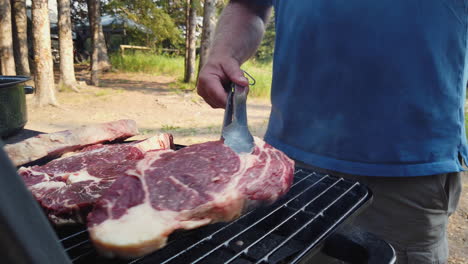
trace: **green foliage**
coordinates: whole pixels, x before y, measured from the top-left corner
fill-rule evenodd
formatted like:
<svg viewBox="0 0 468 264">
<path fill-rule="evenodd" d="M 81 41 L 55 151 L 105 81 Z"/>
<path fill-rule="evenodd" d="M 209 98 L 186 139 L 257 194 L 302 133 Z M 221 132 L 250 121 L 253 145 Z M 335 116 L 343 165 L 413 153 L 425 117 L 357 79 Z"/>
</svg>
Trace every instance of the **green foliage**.
<svg viewBox="0 0 468 264">
<path fill-rule="evenodd" d="M 143 28 L 133 27 L 126 28 L 128 38 L 129 36 L 128 43 L 139 45 L 144 45 L 149 47 L 164 46 L 169 48 L 178 47 L 183 44 L 183 40 L 181 31 L 172 18 L 172 14 L 168 13 L 165 9 L 158 6 L 158 3 L 168 1 L 138 0 L 140 1 L 122 0 L 110 0 L 105 6 L 105 11 L 111 14 L 115 14 L 131 20 L 138 24 L 143 26 Z"/>
<path fill-rule="evenodd" d="M 74 0 L 70 2 L 71 12 L 71 20 L 73 24 L 79 24 L 83 25 L 88 19 L 88 12 L 87 1 L 85 0 Z"/>
<path fill-rule="evenodd" d="M 266 28 L 265 32 L 264 37 L 259 47 L 255 56 L 255 58 L 259 61 L 267 62 L 272 61 L 274 49 L 275 39 L 275 35 L 274 16 L 273 14 Z"/>
<path fill-rule="evenodd" d="M 156 75 L 173 75 L 177 81 L 170 85 L 172 89 L 183 90 L 191 90 L 195 88 L 196 84 L 195 82 L 188 83 L 183 83 L 184 63 L 184 57 L 172 57 L 165 55 L 161 55 L 154 53 L 146 52 L 134 52 L 136 53 L 123 56 L 123 57 L 119 54 L 111 54 L 110 59 L 114 69 L 126 72 L 141 72 Z M 252 60 L 245 63 L 241 68 L 246 71 L 256 79 L 256 84 L 250 88 L 250 95 L 256 97 L 268 98 L 270 95 L 270 91 L 272 79 L 272 62 L 263 62 Z"/>
<path fill-rule="evenodd" d="M 468 139 L 468 114 L 465 110 L 465 128 L 466 132 L 465 130 L 466 136 Z"/>
<path fill-rule="evenodd" d="M 247 72 L 255 78 L 256 84 L 250 87 L 249 95 L 251 96 L 265 98 L 269 98 L 271 89 L 272 77 L 272 61 L 267 62 L 263 62 L 254 60 L 250 60 L 240 67 Z"/>
</svg>

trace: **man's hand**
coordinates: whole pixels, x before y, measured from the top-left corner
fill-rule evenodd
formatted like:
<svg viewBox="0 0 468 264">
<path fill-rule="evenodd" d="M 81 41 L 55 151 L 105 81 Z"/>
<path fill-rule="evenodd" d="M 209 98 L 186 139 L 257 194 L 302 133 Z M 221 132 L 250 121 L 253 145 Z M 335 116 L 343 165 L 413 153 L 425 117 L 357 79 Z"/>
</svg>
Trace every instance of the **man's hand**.
<svg viewBox="0 0 468 264">
<path fill-rule="evenodd" d="M 227 94 L 225 88 L 232 82 L 242 86 L 248 86 L 248 82 L 239 66 L 254 54 L 260 43 L 265 29 L 265 24 L 271 12 L 271 5 L 261 5 L 253 3 L 248 0 L 231 0 L 224 10 L 220 18 L 207 61 L 200 71 L 197 87 L 198 94 L 213 108 L 224 108 L 226 104 Z"/>
<path fill-rule="evenodd" d="M 229 88 L 230 81 L 242 86 L 248 86 L 249 82 L 244 76 L 242 71 L 241 71 L 239 62 L 235 59 L 231 57 L 218 57 L 212 56 L 200 71 L 197 88 L 198 93 L 212 108 L 224 108 L 226 104 L 227 94 L 225 87 Z"/>
</svg>

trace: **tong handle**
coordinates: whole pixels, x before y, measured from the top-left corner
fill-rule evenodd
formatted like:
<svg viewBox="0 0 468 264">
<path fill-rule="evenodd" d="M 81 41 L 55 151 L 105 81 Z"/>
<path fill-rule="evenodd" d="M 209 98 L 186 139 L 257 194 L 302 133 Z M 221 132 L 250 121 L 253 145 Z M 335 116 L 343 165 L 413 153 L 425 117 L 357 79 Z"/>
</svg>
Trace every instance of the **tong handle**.
<svg viewBox="0 0 468 264">
<path fill-rule="evenodd" d="M 233 122 L 237 122 L 239 125 L 247 127 L 247 123 L 246 104 L 248 87 L 241 87 L 231 81 L 228 86 L 225 87 L 227 94 L 227 99 L 224 116 L 222 130 Z M 257 82 L 250 74 L 243 70 L 243 72 L 252 80 L 248 85 L 253 85 Z M 221 139 L 223 139 L 223 135 L 221 135 Z"/>
<path fill-rule="evenodd" d="M 227 126 L 232 123 L 233 111 L 233 92 L 232 88 L 228 92 L 227 100 L 224 115 L 223 124 L 222 128 L 226 127 Z M 231 87 L 233 86 L 229 86 Z"/>
<path fill-rule="evenodd" d="M 247 115 L 246 108 L 247 92 L 248 88 L 246 87 L 242 87 L 234 84 L 233 99 L 234 118 L 234 122 L 237 122 L 238 124 L 239 125 L 247 127 Z"/>
</svg>

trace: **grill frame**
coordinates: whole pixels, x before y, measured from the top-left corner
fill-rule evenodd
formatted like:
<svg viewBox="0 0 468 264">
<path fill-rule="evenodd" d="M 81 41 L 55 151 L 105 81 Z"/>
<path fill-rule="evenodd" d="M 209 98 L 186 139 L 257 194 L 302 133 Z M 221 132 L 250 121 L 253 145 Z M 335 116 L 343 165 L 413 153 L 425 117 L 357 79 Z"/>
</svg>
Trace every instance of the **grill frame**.
<svg viewBox="0 0 468 264">
<path fill-rule="evenodd" d="M 135 260 L 107 259 L 99 256 L 89 240 L 86 228 L 82 226 L 54 228 L 55 234 L 46 238 L 39 236 L 39 239 L 43 239 L 51 241 L 59 246 L 63 246 L 64 250 L 60 252 L 55 252 L 51 251 L 49 255 L 62 255 L 65 251 L 73 263 L 97 263 L 102 264 L 110 263 L 114 264 L 125 263 L 162 263 L 154 261 L 154 257 L 159 255 L 163 252 L 171 251 L 174 247 L 174 241 L 188 240 L 193 239 L 196 233 L 211 232 L 220 232 L 220 229 L 230 225 L 235 225 L 247 217 L 264 212 L 268 212 L 272 208 L 276 208 L 289 199 L 291 201 L 294 194 L 292 187 L 290 192 L 274 204 L 266 207 L 262 207 L 246 213 L 238 219 L 230 223 L 220 223 L 211 225 L 194 230 L 178 232 L 172 235 L 167 246 L 164 248 L 146 256 Z M 358 201 L 353 204 L 348 210 L 338 217 L 332 225 L 324 229 L 322 234 L 318 238 L 311 243 L 302 246 L 301 250 L 295 252 L 282 262 L 275 262 L 255 261 L 247 263 L 303 263 L 309 260 L 322 250 L 325 241 L 334 239 L 334 235 L 339 227 L 344 225 L 368 206 L 372 199 L 372 193 L 368 188 L 354 181 L 337 177 L 330 175 L 325 177 L 356 186 L 363 191 L 360 195 Z M 302 168 L 297 168 L 295 172 L 295 178 L 293 186 L 298 186 L 306 181 L 304 177 L 296 177 L 300 170 L 305 171 L 318 177 L 323 174 L 312 172 Z M 53 229 L 46 223 L 41 226 L 38 225 L 33 228 L 40 229 Z M 322 213 L 317 214 L 316 218 L 321 218 L 328 207 L 323 209 Z M 46 163 L 49 160 L 43 160 L 36 163 L 38 165 Z M 23 184 L 14 188 L 26 189 Z M 174 252 L 170 258 L 174 259 L 178 256 Z M 85 261 L 82 262 L 78 257 L 86 257 Z M 337 186 L 332 186 L 328 190 L 335 190 Z M 31 249 L 23 248 L 24 252 L 31 251 Z M 23 228 L 22 226 L 16 226 L 17 230 Z M 263 233 L 262 237 L 267 237 L 267 233 Z M 68 263 L 68 261 L 62 261 L 56 263 Z M 302 187 L 306 190 L 313 187 Z M 39 261 L 36 263 L 52 263 Z M 30 202 L 35 203 L 29 196 Z M 382 241 L 391 249 L 391 246 Z M 245 263 L 247 262 L 231 262 L 234 263 Z M 180 148 L 184 146 L 178 145 L 176 147 Z M 37 234 L 31 234 L 34 238 Z"/>
</svg>

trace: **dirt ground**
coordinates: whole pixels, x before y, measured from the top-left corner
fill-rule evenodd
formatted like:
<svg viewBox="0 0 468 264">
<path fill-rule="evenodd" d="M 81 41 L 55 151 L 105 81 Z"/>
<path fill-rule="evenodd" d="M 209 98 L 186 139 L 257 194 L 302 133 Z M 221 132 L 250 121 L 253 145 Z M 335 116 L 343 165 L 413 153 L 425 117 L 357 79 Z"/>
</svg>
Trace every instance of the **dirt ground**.
<svg viewBox="0 0 468 264">
<path fill-rule="evenodd" d="M 224 110 L 210 108 L 195 92 L 178 90 L 172 88 L 173 77 L 111 72 L 103 75 L 101 80 L 100 87 L 88 86 L 82 87 L 80 93 L 70 92 L 62 92 L 57 95 L 60 107 L 33 108 L 31 97 L 28 94 L 28 114 L 29 121 L 25 128 L 47 132 L 52 132 L 71 128 L 83 125 L 110 121 L 120 119 L 132 119 L 136 121 L 140 129 L 140 135 L 134 138 L 145 138 L 158 133 L 165 132 L 172 133 L 176 144 L 190 144 L 219 139 Z M 464 188 L 458 209 L 451 218 L 448 231 L 450 247 L 450 264 L 468 264 L 468 175 L 463 175 L 463 182 Z M 249 124 L 252 134 L 262 137 L 266 130 L 269 112 L 271 107 L 268 100 L 248 98 L 248 112 Z M 88 75 L 87 71 L 82 70 L 77 73 L 77 78 L 84 82 L 88 81 Z"/>
<path fill-rule="evenodd" d="M 146 75 L 142 74 L 106 73 L 100 81 L 100 87 L 88 86 L 81 89 L 80 93 L 69 92 L 57 93 L 59 107 L 47 107 L 35 110 L 28 95 L 28 122 L 26 128 L 49 132 L 66 129 L 82 125 L 110 121 L 120 119 L 134 119 L 137 123 L 141 134 L 139 138 L 163 132 L 173 133 L 176 144 L 190 144 L 219 139 L 224 110 L 210 108 L 195 92 L 176 89 L 171 88 L 171 83 L 175 80 L 171 77 Z M 249 98 L 248 102 L 249 122 L 252 134 L 262 136 L 266 129 L 268 116 L 270 108 L 269 101 Z M 84 79 L 83 73 L 79 72 L 78 78 Z"/>
</svg>

